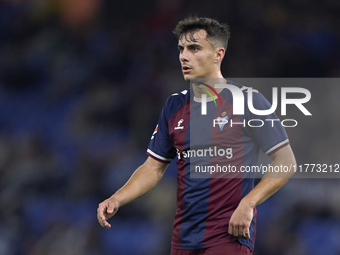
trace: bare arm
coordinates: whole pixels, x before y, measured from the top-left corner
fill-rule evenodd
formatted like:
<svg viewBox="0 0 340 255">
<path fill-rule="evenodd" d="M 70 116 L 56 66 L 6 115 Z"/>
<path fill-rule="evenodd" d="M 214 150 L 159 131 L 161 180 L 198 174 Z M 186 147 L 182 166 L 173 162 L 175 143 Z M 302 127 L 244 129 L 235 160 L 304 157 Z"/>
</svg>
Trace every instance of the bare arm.
<svg viewBox="0 0 340 255">
<path fill-rule="evenodd" d="M 249 228 L 253 217 L 253 210 L 255 206 L 260 204 L 263 202 L 281 188 L 289 179 L 294 173 L 292 166 L 291 172 L 281 173 L 271 173 L 267 172 L 263 177 L 261 181 L 256 185 L 254 189 L 250 192 L 243 198 L 231 217 L 228 230 L 229 234 L 233 235 L 237 237 L 243 237 L 250 238 L 249 232 Z M 288 145 L 271 155 L 272 160 L 273 158 L 272 166 L 287 166 L 296 165 L 295 158 L 290 145 Z"/>
<path fill-rule="evenodd" d="M 99 204 L 97 211 L 97 219 L 101 226 L 106 228 L 110 228 L 112 226 L 106 221 L 109 219 L 118 211 L 119 207 L 132 201 L 142 196 L 154 187 L 160 180 L 163 176 L 168 164 L 159 162 L 151 157 L 148 157 L 144 164 L 137 168 L 125 185 L 109 198 Z"/>
</svg>

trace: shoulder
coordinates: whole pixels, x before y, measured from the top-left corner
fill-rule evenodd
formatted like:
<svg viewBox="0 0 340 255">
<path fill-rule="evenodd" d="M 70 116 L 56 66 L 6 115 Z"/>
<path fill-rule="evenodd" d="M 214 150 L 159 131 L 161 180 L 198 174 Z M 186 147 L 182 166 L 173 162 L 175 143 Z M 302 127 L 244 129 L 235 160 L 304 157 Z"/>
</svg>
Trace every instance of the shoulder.
<svg viewBox="0 0 340 255">
<path fill-rule="evenodd" d="M 179 93 L 175 93 L 168 97 L 166 104 L 177 104 L 184 103 L 184 105 L 187 100 L 190 100 L 190 89 L 185 89 L 187 90 L 184 90 Z"/>
<path fill-rule="evenodd" d="M 166 116 L 171 116 L 175 114 L 179 109 L 185 106 L 188 101 L 190 101 L 190 91 L 191 90 L 187 89 L 185 90 L 184 90 L 179 93 L 175 93 L 168 97 L 164 106 L 164 114 L 166 114 Z"/>
</svg>

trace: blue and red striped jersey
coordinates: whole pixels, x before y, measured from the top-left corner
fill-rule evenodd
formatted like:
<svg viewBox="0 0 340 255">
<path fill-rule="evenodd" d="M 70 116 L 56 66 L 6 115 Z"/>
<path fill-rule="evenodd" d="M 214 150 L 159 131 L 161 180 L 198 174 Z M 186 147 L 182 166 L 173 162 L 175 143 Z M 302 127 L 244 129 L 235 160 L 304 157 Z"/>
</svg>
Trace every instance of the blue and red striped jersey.
<svg viewBox="0 0 340 255">
<path fill-rule="evenodd" d="M 250 228 L 250 239 L 232 237 L 228 232 L 228 224 L 231 216 L 237 207 L 242 198 L 248 194 L 254 187 L 254 174 L 240 172 L 241 167 L 257 165 L 260 149 L 270 155 L 289 143 L 287 134 L 280 122 L 265 121 L 272 119 L 278 119 L 275 113 L 265 116 L 254 115 L 247 107 L 247 90 L 244 90 L 245 106 L 244 115 L 233 115 L 233 98 L 231 93 L 228 89 L 224 89 L 219 93 L 222 103 L 215 105 L 212 99 L 207 101 L 207 115 L 201 115 L 201 103 L 199 98 L 194 98 L 189 89 L 173 95 L 168 98 L 163 109 L 147 150 L 147 154 L 157 160 L 166 163 L 177 157 L 177 208 L 173 228 L 172 247 L 176 249 L 200 249 L 236 240 L 253 250 L 256 228 L 256 208 L 254 208 L 254 216 Z M 210 178 L 214 176 L 205 172 L 202 167 L 207 166 L 231 166 L 238 171 L 230 176 L 233 178 Z M 269 109 L 271 105 L 261 93 L 253 93 L 253 104 L 256 109 L 263 110 Z M 244 86 L 228 81 L 229 84 L 242 88 Z M 256 121 L 261 123 L 262 119 L 264 126 L 255 125 Z M 204 172 L 196 176 L 197 170 Z M 252 119 L 252 125 L 248 125 Z"/>
</svg>

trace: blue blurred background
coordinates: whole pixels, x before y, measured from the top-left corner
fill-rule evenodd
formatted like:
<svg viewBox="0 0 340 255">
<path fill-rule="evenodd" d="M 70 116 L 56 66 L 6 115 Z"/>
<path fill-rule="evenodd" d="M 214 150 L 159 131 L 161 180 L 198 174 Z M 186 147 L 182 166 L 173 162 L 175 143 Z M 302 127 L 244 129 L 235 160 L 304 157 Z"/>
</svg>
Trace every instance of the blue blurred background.
<svg viewBox="0 0 340 255">
<path fill-rule="evenodd" d="M 176 205 L 176 169 L 173 162 L 158 186 L 142 198 L 122 208 L 111 221 L 112 229 L 102 229 L 96 221 L 97 204 L 112 194 L 125 183 L 134 170 L 146 159 L 145 151 L 163 105 L 169 95 L 189 87 L 183 80 L 178 59 L 177 42 L 171 31 L 179 20 L 190 14 L 211 17 L 230 24 L 232 36 L 222 68 L 225 77 L 340 77 L 339 24 L 340 2 L 335 0 L 258 0 L 207 1 L 199 0 L 146 0 L 142 1 L 88 0 L 1 0 L 0 8 L 0 254 L 9 255 L 87 255 L 104 254 L 127 255 L 165 255 L 170 253 L 171 231 Z M 296 179 L 291 181 L 274 196 L 258 207 L 258 227 L 255 255 L 340 254 L 340 182 L 336 179 Z M 333 155 L 334 162 L 340 163 L 339 136 L 336 125 L 326 127 L 316 123 L 312 130 L 300 129 L 290 138 L 297 157 L 307 163 L 317 155 Z M 339 88 L 320 92 L 321 102 L 338 102 Z M 331 106 L 333 118 L 338 119 L 337 110 Z"/>
</svg>

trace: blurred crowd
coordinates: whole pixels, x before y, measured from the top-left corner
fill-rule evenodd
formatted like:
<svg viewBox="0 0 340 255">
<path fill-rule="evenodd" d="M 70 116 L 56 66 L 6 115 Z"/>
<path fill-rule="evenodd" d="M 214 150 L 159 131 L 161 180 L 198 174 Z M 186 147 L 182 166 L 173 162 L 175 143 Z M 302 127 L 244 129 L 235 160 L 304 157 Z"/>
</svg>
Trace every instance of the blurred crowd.
<svg viewBox="0 0 340 255">
<path fill-rule="evenodd" d="M 170 252 L 171 229 L 176 208 L 176 165 L 172 162 L 163 179 L 155 189 L 140 199 L 122 208 L 111 221 L 112 229 L 102 229 L 96 221 L 96 206 L 123 185 L 132 173 L 146 158 L 146 149 L 164 102 L 169 95 L 189 87 L 183 80 L 178 59 L 177 42 L 171 31 L 179 20 L 190 14 L 215 18 L 230 25 L 232 34 L 222 69 L 225 77 L 338 77 L 340 73 L 339 1 L 329 0 L 264 0 L 202 1 L 160 0 L 128 1 L 89 0 L 1 0 L 0 6 L 0 254 L 17 255 L 91 255 L 104 254 L 127 255 L 166 255 Z M 273 197 L 258 207 L 258 227 L 255 255 L 340 254 L 340 182 L 336 179 L 293 179 Z M 319 105 L 310 106 L 320 119 L 314 118 L 302 127 L 291 132 L 291 143 L 299 163 L 325 159 L 333 163 L 340 163 L 337 109 L 339 89 L 335 86 L 316 89 Z M 320 108 L 325 103 L 329 116 Z"/>
</svg>

